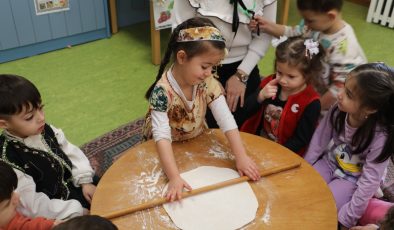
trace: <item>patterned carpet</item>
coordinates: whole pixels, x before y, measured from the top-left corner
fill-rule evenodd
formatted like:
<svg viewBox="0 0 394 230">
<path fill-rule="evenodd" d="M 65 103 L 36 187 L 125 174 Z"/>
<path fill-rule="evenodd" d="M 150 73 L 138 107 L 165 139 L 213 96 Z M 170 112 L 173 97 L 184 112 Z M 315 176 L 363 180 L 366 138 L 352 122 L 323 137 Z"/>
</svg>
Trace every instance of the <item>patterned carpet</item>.
<svg viewBox="0 0 394 230">
<path fill-rule="evenodd" d="M 142 126 L 144 122 L 143 117 L 134 121 L 121 126 L 116 129 L 109 132 L 81 146 L 82 151 L 86 154 L 89 159 L 92 166 L 95 170 L 97 175 L 101 177 L 104 173 L 111 165 L 114 161 L 120 157 L 124 151 L 133 146 L 141 141 L 142 133 Z"/>
</svg>

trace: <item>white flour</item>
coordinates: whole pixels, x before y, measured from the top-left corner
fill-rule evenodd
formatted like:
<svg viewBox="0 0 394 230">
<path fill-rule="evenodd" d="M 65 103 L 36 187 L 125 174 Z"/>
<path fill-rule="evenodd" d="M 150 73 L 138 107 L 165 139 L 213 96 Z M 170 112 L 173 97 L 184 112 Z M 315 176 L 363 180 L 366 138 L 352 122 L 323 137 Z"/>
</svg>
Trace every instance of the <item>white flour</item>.
<svg viewBox="0 0 394 230">
<path fill-rule="evenodd" d="M 209 155 L 212 156 L 216 158 L 223 159 L 229 159 L 233 160 L 235 159 L 234 156 L 223 148 L 223 145 L 216 141 L 217 140 L 212 139 L 212 143 L 210 148 L 208 151 Z"/>
<path fill-rule="evenodd" d="M 262 216 L 260 220 L 266 225 L 270 225 L 271 223 L 271 208 L 274 203 L 276 199 L 276 195 L 275 188 L 269 181 L 263 178 L 256 184 L 260 187 L 261 191 L 265 191 L 265 192 L 267 195 L 267 197 L 264 211 Z"/>
<path fill-rule="evenodd" d="M 136 200 L 141 203 L 149 201 L 158 198 L 162 197 L 164 183 L 158 184 L 159 180 L 165 180 L 165 175 L 162 169 L 158 158 L 146 158 L 145 150 L 137 152 L 138 162 L 143 169 L 152 169 L 143 171 L 138 175 L 132 178 L 132 180 L 128 182 L 127 188 L 128 188 L 129 197 L 133 197 L 133 200 Z M 159 219 L 165 228 L 173 228 L 174 230 L 175 226 L 167 215 L 164 211 L 160 212 L 161 208 L 159 207 L 154 207 L 154 208 L 145 210 L 138 212 L 137 218 L 139 223 L 141 223 L 141 229 L 153 229 L 157 223 L 155 220 Z"/>
<path fill-rule="evenodd" d="M 188 159 L 192 160 L 193 158 L 193 153 L 187 152 L 185 152 L 185 154 L 188 158 Z"/>
</svg>

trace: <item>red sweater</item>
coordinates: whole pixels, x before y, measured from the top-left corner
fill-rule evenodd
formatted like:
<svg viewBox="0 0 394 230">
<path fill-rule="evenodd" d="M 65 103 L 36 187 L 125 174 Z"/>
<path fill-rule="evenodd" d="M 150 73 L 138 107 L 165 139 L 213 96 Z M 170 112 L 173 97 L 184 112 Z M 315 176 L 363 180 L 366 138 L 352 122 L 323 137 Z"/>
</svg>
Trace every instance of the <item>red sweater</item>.
<svg viewBox="0 0 394 230">
<path fill-rule="evenodd" d="M 54 220 L 50 220 L 45 218 L 39 217 L 34 218 L 32 219 L 24 216 L 17 212 L 15 216 L 3 230 L 48 230 L 52 229 L 54 222 Z"/>
<path fill-rule="evenodd" d="M 319 99 L 319 95 L 313 88 L 310 84 L 304 90 L 296 94 L 289 96 L 287 101 L 283 109 L 282 114 L 280 118 L 278 129 L 278 143 L 283 145 L 289 138 L 293 136 L 294 132 L 297 127 L 298 122 L 301 118 L 306 107 L 312 102 Z M 240 130 L 241 131 L 256 134 L 258 127 L 261 122 L 265 108 L 263 105 L 260 110 L 255 114 L 244 122 Z M 274 78 L 275 75 L 272 75 L 265 78 L 261 81 L 260 88 L 261 89 L 270 81 Z M 297 154 L 303 156 L 305 150 L 303 147 Z"/>
</svg>

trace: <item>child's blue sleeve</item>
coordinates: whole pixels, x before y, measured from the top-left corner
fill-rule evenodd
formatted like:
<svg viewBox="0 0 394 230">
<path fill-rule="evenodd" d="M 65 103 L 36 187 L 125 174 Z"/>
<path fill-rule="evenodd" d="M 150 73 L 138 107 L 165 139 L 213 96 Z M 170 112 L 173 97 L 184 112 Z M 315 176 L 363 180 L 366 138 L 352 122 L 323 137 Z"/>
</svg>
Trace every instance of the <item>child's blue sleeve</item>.
<svg viewBox="0 0 394 230">
<path fill-rule="evenodd" d="M 295 26 L 285 26 L 285 29 L 284 36 L 291 37 L 299 36 L 304 34 L 305 30 L 304 20 L 301 20 L 299 24 Z"/>
</svg>

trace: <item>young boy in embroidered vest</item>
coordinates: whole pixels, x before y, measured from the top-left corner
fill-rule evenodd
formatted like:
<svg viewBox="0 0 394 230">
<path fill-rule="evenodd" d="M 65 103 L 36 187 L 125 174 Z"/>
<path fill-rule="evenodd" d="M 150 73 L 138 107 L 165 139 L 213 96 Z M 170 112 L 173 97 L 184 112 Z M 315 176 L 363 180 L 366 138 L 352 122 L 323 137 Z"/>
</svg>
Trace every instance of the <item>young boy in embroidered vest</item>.
<svg viewBox="0 0 394 230">
<path fill-rule="evenodd" d="M 325 87 L 317 89 L 321 95 L 321 99 L 322 110 L 325 111 L 329 109 L 329 107 L 335 103 L 339 90 L 343 88 L 346 77 L 349 72 L 360 64 L 365 64 L 367 61 L 363 51 L 358 42 L 355 34 L 351 25 L 342 20 L 341 13 L 341 9 L 343 4 L 343 0 L 297 0 L 297 6 L 299 11 L 303 18 L 300 24 L 294 27 L 276 24 L 257 15 L 255 21 L 251 23 L 251 27 L 255 28 L 257 23 L 260 29 L 274 36 L 278 37 L 283 35 L 289 37 L 302 35 L 320 41 L 326 52 L 326 70 L 321 73 L 321 80 L 325 85 Z"/>
<path fill-rule="evenodd" d="M 55 220 L 50 220 L 40 217 L 32 219 L 26 217 L 17 212 L 16 209 L 19 203 L 19 194 L 14 191 L 17 186 L 18 180 L 16 174 L 10 166 L 4 162 L 0 161 L 0 224 L 0 229 L 5 230 L 13 230 L 17 229 L 32 230 L 47 230 L 52 229 L 55 223 Z"/>
<path fill-rule="evenodd" d="M 0 128 L 4 129 L 0 137 L 1 156 L 0 160 L 10 165 L 18 175 L 18 185 L 16 190 L 20 195 L 20 212 L 29 217 L 41 216 L 53 219 L 63 219 L 88 213 L 90 202 L 95 190 L 95 185 L 92 185 L 94 173 L 87 158 L 79 148 L 68 142 L 61 130 L 45 123 L 45 118 L 39 90 L 29 81 L 21 76 L 1 74 L 0 79 Z"/>
<path fill-rule="evenodd" d="M 313 88 L 311 84 L 323 67 L 321 61 L 324 56 L 322 51 L 322 47 L 311 39 L 305 39 L 300 37 L 286 38 L 282 37 L 282 40 L 273 40 L 273 43 L 280 43 L 277 47 L 275 55 L 276 55 L 275 64 L 276 73 L 263 79 L 258 90 L 251 96 L 247 98 L 243 113 L 247 119 L 244 123 L 240 130 L 246 132 L 263 136 L 281 144 L 302 156 L 314 132 L 320 113 L 320 106 L 319 95 Z"/>
</svg>

